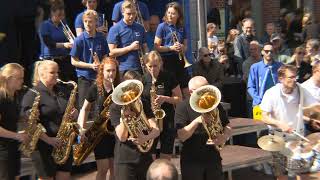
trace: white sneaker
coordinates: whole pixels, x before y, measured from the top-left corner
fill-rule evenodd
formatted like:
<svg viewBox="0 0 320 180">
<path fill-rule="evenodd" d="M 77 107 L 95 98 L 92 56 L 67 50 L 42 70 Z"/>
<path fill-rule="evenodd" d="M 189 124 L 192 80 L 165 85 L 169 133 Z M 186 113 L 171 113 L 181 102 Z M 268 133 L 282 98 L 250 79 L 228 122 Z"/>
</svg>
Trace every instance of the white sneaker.
<svg viewBox="0 0 320 180">
<path fill-rule="evenodd" d="M 254 166 L 251 168 L 255 171 L 262 171 L 263 169 L 263 165 L 261 164 L 259 164 Z"/>
<path fill-rule="evenodd" d="M 273 175 L 273 172 L 271 167 L 270 164 L 266 163 L 263 163 L 264 173 L 267 175 Z"/>
</svg>

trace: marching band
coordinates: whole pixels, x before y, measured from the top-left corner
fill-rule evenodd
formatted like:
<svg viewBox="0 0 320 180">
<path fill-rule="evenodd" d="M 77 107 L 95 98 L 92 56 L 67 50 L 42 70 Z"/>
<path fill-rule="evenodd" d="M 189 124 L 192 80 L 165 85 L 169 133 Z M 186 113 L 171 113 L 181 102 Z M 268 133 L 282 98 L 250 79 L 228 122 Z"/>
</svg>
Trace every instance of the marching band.
<svg viewBox="0 0 320 180">
<path fill-rule="evenodd" d="M 178 2 L 167 3 L 165 14 L 155 33 L 154 44 L 155 50 L 149 52 L 146 41 L 150 17 L 147 6 L 142 2 L 134 0 L 125 0 L 116 4 L 111 18 L 114 23 L 109 32 L 104 14 L 96 13 L 98 0 L 82 0 L 86 9 L 75 18 L 75 37 L 65 21 L 64 5 L 60 0 L 52 1 L 50 18 L 41 24 L 39 32 L 41 43 L 41 60 L 34 65 L 33 89 L 23 89 L 24 68 L 18 64 L 12 63 L 7 64 L 0 69 L 0 179 L 7 180 L 18 178 L 20 169 L 20 159 L 19 144 L 25 144 L 20 150 L 24 156 L 31 156 L 39 179 L 54 180 L 70 180 L 73 164 L 80 165 L 90 154 L 94 153 L 97 166 L 96 180 L 104 180 L 109 173 L 109 180 L 144 180 L 151 163 L 158 158 L 171 160 L 173 154 L 175 139 L 181 140 L 183 147 L 180 153 L 181 176 L 183 180 L 206 179 L 224 179 L 220 153 L 226 143 L 232 135 L 227 114 L 220 103 L 221 99 L 221 89 L 209 84 L 211 80 L 201 76 L 189 77 L 185 68 L 191 65 L 184 55 L 187 50 L 188 39 L 183 21 L 183 10 Z M 312 79 L 301 85 L 296 83 L 297 69 L 290 65 L 283 65 L 273 72 L 280 82 L 266 91 L 259 106 L 262 111 L 262 121 L 270 126 L 269 133 L 275 134 L 259 138 L 258 145 L 266 151 L 276 151 L 287 158 L 286 168 L 273 174 L 280 177 L 286 173 L 290 176 L 309 171 L 315 172 L 320 171 L 320 137 L 318 133 L 320 129 L 320 104 L 318 91 L 312 81 L 320 82 L 320 63 L 314 63 Z M 18 122 L 21 117 L 28 125 L 24 132 L 18 134 Z M 87 126 L 88 120 L 93 120 L 93 125 Z M 160 156 L 156 155 L 160 143 Z M 306 129 L 312 129 L 313 134 Z"/>
</svg>

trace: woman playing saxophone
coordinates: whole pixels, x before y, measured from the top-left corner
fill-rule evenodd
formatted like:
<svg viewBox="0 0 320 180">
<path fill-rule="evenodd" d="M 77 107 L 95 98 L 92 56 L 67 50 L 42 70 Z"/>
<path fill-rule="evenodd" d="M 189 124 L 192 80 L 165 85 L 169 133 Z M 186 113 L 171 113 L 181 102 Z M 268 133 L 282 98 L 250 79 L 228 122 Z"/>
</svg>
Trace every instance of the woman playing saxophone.
<svg viewBox="0 0 320 180">
<path fill-rule="evenodd" d="M 79 115 L 78 122 L 83 129 L 84 129 L 90 110 L 95 109 L 95 121 L 100 121 L 108 119 L 108 117 L 100 117 L 102 111 L 106 108 L 104 103 L 107 98 L 112 94 L 113 90 L 113 86 L 117 86 L 120 81 L 120 77 L 117 60 L 107 57 L 103 59 L 101 64 L 99 65 L 96 83 L 91 86 L 89 90 L 85 99 Z M 108 170 L 110 170 L 110 180 L 113 179 L 113 155 L 115 142 L 114 135 L 104 133 L 102 140 L 98 143 L 94 149 L 95 158 L 97 163 L 97 169 L 98 169 L 96 177 L 97 180 L 105 180 Z M 86 141 L 85 132 L 84 131 L 82 137 Z M 99 136 L 95 138 L 100 138 Z M 112 102 L 110 99 L 110 103 Z"/>
<path fill-rule="evenodd" d="M 152 151 L 154 155 L 155 154 L 157 143 L 159 139 L 161 143 L 160 153 L 161 151 L 160 158 L 165 158 L 170 159 L 172 154 L 173 150 L 174 141 L 176 134 L 174 127 L 174 106 L 182 100 L 182 95 L 179 84 L 175 77 L 168 72 L 162 69 L 162 60 L 160 55 L 156 51 L 152 51 L 147 55 L 145 56 L 144 61 L 146 65 L 148 73 L 144 75 L 143 80 L 144 87 L 143 98 L 150 99 L 151 106 L 154 113 L 157 109 L 163 109 L 166 115 L 162 118 L 157 118 L 156 113 L 155 115 L 158 122 L 159 127 L 162 131 L 159 138 L 157 138 L 153 145 Z"/>
<path fill-rule="evenodd" d="M 60 180 L 67 180 L 71 178 L 70 174 L 72 166 L 72 153 L 70 153 L 69 157 L 65 163 L 61 165 L 57 165 L 54 161 L 51 155 L 54 147 L 59 148 L 61 145 L 61 141 L 56 136 L 61 124 L 67 105 L 71 88 L 57 83 L 58 73 L 58 65 L 56 62 L 47 60 L 37 62 L 35 66 L 33 88 L 40 93 L 39 111 L 40 122 L 45 128 L 46 132 L 41 135 L 37 145 L 38 151 L 35 151 L 31 156 L 34 162 L 34 165 L 39 179 L 47 179 L 51 180 L 55 179 Z M 22 112 L 26 114 L 32 107 L 36 94 L 30 91 L 23 97 L 22 106 Z M 79 112 L 74 108 L 69 115 L 71 118 L 75 119 Z"/>
</svg>

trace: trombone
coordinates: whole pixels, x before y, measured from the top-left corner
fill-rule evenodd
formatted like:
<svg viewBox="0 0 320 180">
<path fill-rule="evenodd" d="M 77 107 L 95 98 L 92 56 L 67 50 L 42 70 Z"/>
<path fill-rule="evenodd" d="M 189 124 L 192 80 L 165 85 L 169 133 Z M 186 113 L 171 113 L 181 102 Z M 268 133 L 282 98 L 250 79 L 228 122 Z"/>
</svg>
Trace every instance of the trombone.
<svg viewBox="0 0 320 180">
<path fill-rule="evenodd" d="M 70 43 L 73 43 L 75 38 L 75 37 L 68 25 L 66 24 L 61 20 L 60 19 L 60 23 L 61 23 L 63 28 L 63 32 L 68 40 L 69 40 Z"/>
<path fill-rule="evenodd" d="M 138 0 L 133 0 L 134 5 L 135 3 L 137 15 L 136 19 L 137 23 L 138 23 L 143 26 L 143 27 L 146 33 L 147 31 L 147 30 L 144 24 L 144 21 L 140 10 L 139 5 L 137 1 Z"/>
</svg>

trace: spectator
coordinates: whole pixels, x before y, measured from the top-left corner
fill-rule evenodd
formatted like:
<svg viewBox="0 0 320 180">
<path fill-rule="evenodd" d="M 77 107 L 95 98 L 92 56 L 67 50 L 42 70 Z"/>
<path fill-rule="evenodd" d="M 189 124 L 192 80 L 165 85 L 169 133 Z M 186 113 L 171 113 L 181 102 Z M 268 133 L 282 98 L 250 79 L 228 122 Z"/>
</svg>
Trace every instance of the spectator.
<svg viewBox="0 0 320 180">
<path fill-rule="evenodd" d="M 312 66 L 315 61 L 319 61 L 320 59 L 320 53 L 319 51 L 320 47 L 320 43 L 318 39 L 311 39 L 307 41 L 306 46 L 306 55 L 310 57 L 311 63 Z"/>
<path fill-rule="evenodd" d="M 299 34 L 302 33 L 302 15 L 303 17 L 302 11 L 303 13 L 302 9 L 296 9 L 294 12 L 294 19 L 289 23 L 288 34 L 288 44 L 290 48 L 294 48 L 300 45 L 301 45 L 302 42 L 300 38 L 299 39 Z"/>
<path fill-rule="evenodd" d="M 150 51 L 154 49 L 154 40 L 156 31 L 158 26 L 160 22 L 159 16 L 155 15 L 151 15 L 153 16 L 150 16 L 150 28 L 148 32 L 146 34 L 146 39 L 148 48 Z"/>
<path fill-rule="evenodd" d="M 319 103 L 320 101 L 320 63 L 315 63 L 315 64 L 312 68 L 312 74 L 311 78 L 306 81 L 303 84 L 302 82 L 302 87 L 304 87 Z"/>
<path fill-rule="evenodd" d="M 284 64 L 286 64 L 290 62 L 291 58 L 291 53 L 289 48 L 285 45 L 283 40 L 280 34 L 276 33 L 275 33 L 273 34 L 272 35 L 270 41 L 272 43 L 274 52 L 273 52 L 274 54 L 273 55 L 275 60 Z"/>
<path fill-rule="evenodd" d="M 232 68 L 236 70 L 237 69 L 236 64 L 234 58 L 234 42 L 235 38 L 239 35 L 240 32 L 236 29 L 231 29 L 229 32 L 228 36 L 227 37 L 226 42 L 227 54 L 229 58 L 230 66 L 232 66 Z M 238 74 L 237 70 L 235 73 L 236 74 Z"/>
<path fill-rule="evenodd" d="M 226 46 L 224 41 L 219 41 L 217 47 L 217 56 L 216 57 L 218 58 L 222 56 L 223 55 L 227 55 L 227 51 Z"/>
<path fill-rule="evenodd" d="M 305 57 L 304 58 L 305 53 L 305 49 L 302 47 L 297 47 L 295 50 L 293 55 L 292 56 L 290 65 L 292 65 L 296 67 L 297 69 L 297 82 L 302 83 L 308 79 L 309 79 L 311 75 L 312 67 L 309 62 L 308 63 Z"/>
<path fill-rule="evenodd" d="M 278 79 L 277 70 L 281 67 L 282 63 L 275 61 L 272 56 L 273 48 L 272 44 L 268 43 L 267 42 L 264 46 L 262 51 L 261 51 L 263 56 L 262 60 L 257 63 L 256 63 L 251 66 L 247 85 L 247 90 L 253 100 L 252 107 L 253 107 L 260 104 L 264 94 L 266 90 L 278 83 Z"/>
<path fill-rule="evenodd" d="M 216 29 L 216 25 L 213 23 L 208 23 L 207 26 L 207 35 L 208 47 L 211 53 L 215 55 L 218 53 L 217 52 L 216 48 L 218 44 L 219 39 L 218 41 L 218 39 L 216 35 L 215 37 Z M 213 56 L 215 57 L 217 56 Z"/>
<path fill-rule="evenodd" d="M 221 21 L 219 9 L 217 7 L 216 0 L 210 0 L 210 10 L 208 11 L 207 18 L 207 22 L 209 23 L 213 23 L 218 26 L 219 29 L 221 29 Z"/>
<path fill-rule="evenodd" d="M 199 53 L 198 62 L 195 63 L 192 67 L 192 75 L 195 76 L 202 76 L 206 78 L 208 80 L 209 84 L 214 85 L 221 89 L 222 87 L 222 83 L 224 76 L 223 69 L 219 63 L 219 62 L 210 58 L 210 53 L 208 49 L 209 48 L 203 47 L 199 49 Z"/>
<path fill-rule="evenodd" d="M 157 159 L 151 164 L 147 172 L 147 180 L 178 180 L 178 172 L 176 168 L 172 162 L 168 160 L 164 159 Z"/>
<path fill-rule="evenodd" d="M 219 57 L 218 61 L 222 67 L 224 74 L 225 77 L 234 77 L 235 75 L 235 73 L 233 67 L 230 65 L 228 56 L 227 55 L 223 55 Z"/>
<path fill-rule="evenodd" d="M 261 49 L 260 45 L 258 41 L 251 41 L 250 43 L 249 50 L 250 56 L 244 61 L 242 65 L 243 75 L 243 80 L 247 82 L 250 69 L 251 65 L 258 62 L 260 59 L 261 61 Z"/>
<path fill-rule="evenodd" d="M 242 21 L 242 27 L 243 33 L 238 36 L 235 40 L 234 45 L 234 53 L 235 63 L 237 63 L 237 67 L 240 74 L 242 75 L 242 69 L 241 71 L 243 61 L 249 57 L 249 44 L 251 41 L 256 39 L 254 35 L 254 23 L 253 19 L 249 18 L 247 18 Z"/>
<path fill-rule="evenodd" d="M 276 29 L 275 24 L 271 22 L 272 23 L 268 23 L 267 22 L 266 27 L 263 37 L 261 39 L 261 43 L 263 44 L 270 41 L 270 38 L 272 34 L 276 33 Z"/>
<path fill-rule="evenodd" d="M 305 14 L 302 20 L 303 34 L 304 41 L 311 39 L 318 39 L 320 36 L 319 37 L 320 31 L 320 27 L 318 23 L 315 23 L 315 21 L 312 17 L 310 13 L 306 13 L 308 14 Z"/>
</svg>

